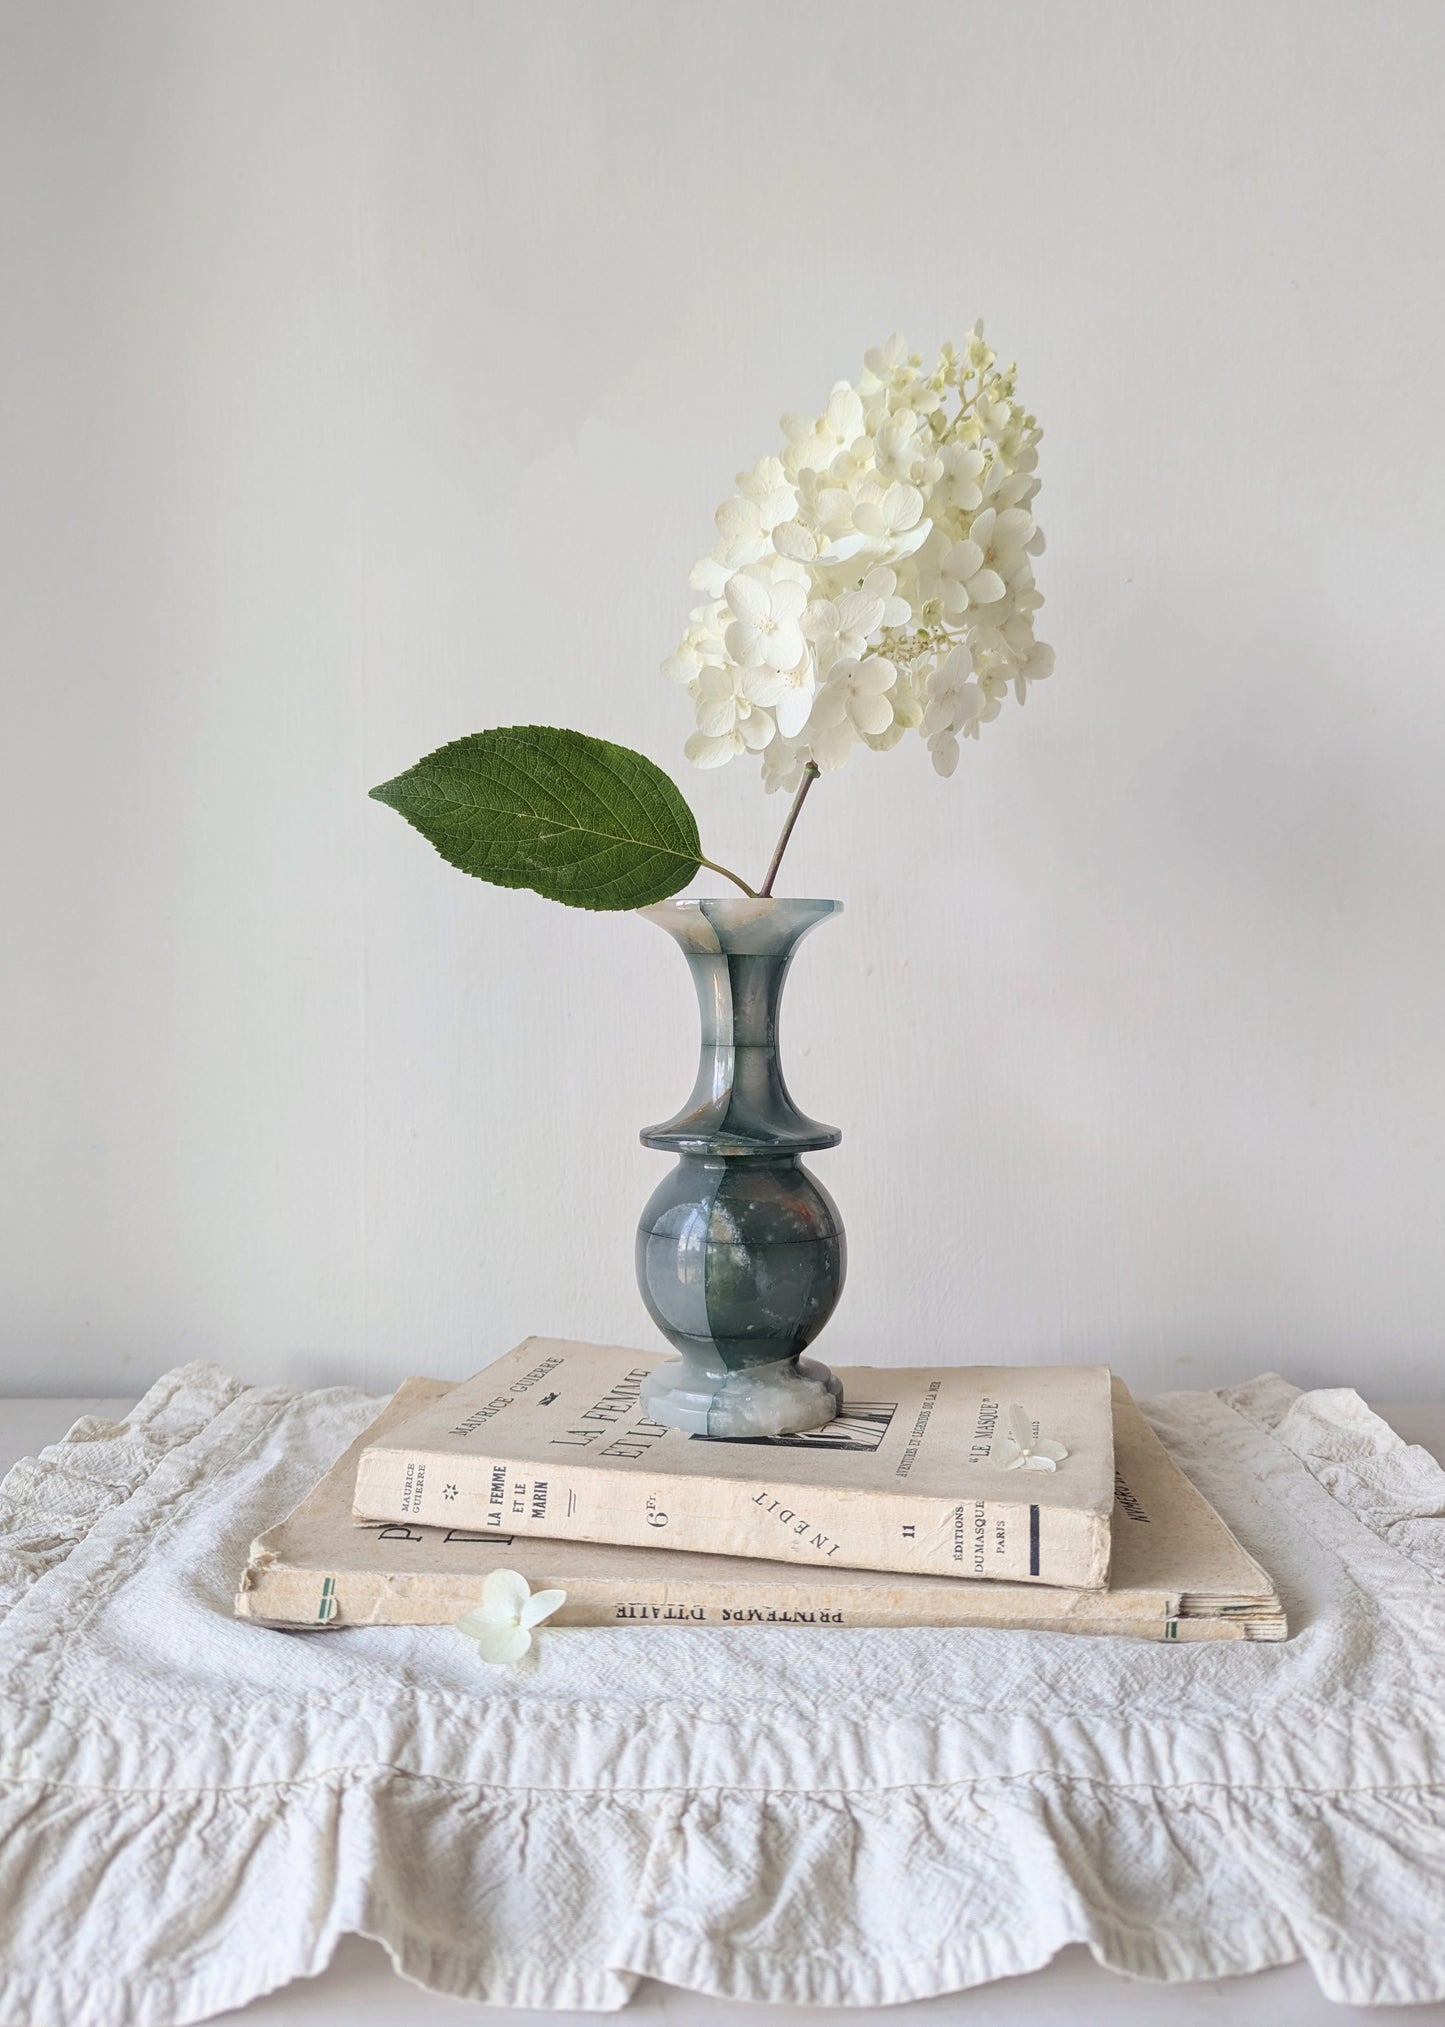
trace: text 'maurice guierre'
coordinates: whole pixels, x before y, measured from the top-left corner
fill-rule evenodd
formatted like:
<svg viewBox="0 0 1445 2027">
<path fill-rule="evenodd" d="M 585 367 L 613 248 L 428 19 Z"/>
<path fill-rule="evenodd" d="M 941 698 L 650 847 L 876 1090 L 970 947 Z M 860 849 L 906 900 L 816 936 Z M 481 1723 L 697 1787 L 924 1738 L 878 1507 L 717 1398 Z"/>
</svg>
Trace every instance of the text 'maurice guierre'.
<svg viewBox="0 0 1445 2027">
<path fill-rule="evenodd" d="M 515 1396 L 528 1390 L 540 1380 L 564 1362 L 559 1356 L 544 1361 L 510 1385 L 507 1392 L 480 1406 L 447 1433 L 453 1437 L 464 1439 L 472 1434 L 499 1412 L 511 1405 Z"/>
</svg>

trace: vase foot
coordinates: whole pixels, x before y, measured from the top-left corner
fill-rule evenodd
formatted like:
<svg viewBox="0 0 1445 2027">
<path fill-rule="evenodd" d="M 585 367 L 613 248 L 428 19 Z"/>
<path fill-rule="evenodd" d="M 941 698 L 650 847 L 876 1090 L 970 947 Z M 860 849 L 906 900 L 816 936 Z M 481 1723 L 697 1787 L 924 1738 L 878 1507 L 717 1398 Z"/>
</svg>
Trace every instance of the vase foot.
<svg viewBox="0 0 1445 2027">
<path fill-rule="evenodd" d="M 820 1361 L 802 1358 L 736 1369 L 711 1367 L 685 1357 L 656 1368 L 642 1384 L 642 1402 L 651 1419 L 667 1427 L 717 1439 L 744 1439 L 803 1433 L 826 1426 L 840 1410 L 843 1385 Z"/>
</svg>

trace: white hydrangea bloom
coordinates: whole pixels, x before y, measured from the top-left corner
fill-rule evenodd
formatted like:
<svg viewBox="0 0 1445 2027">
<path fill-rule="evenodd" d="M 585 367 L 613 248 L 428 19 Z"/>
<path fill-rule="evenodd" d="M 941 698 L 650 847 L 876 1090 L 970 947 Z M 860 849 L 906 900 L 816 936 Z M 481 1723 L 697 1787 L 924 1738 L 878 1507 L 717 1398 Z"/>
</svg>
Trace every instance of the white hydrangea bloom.
<svg viewBox="0 0 1445 2027">
<path fill-rule="evenodd" d="M 1067 1448 L 1059 1441 L 1034 1433 L 1034 1427 L 1021 1404 L 1012 1404 L 1009 1410 L 1007 1430 L 996 1436 L 991 1446 L 990 1457 L 994 1468 L 1004 1470 L 1023 1469 L 1036 1472 L 1052 1473 L 1070 1456 Z"/>
<path fill-rule="evenodd" d="M 943 469 L 936 495 L 943 505 L 967 513 L 983 505 L 980 481 L 985 471 L 984 453 L 973 443 L 958 441 L 946 446 L 940 458 Z"/>
<path fill-rule="evenodd" d="M 824 676 L 841 657 L 862 657 L 869 637 L 882 625 L 885 600 L 867 590 L 866 581 L 857 591 L 844 593 L 837 599 L 815 599 L 807 606 L 802 622 L 802 632 L 812 645 L 818 673 Z"/>
<path fill-rule="evenodd" d="M 782 426 L 790 441 L 783 455 L 784 470 L 795 477 L 804 469 L 826 470 L 841 451 L 846 451 L 864 432 L 864 415 L 862 402 L 856 390 L 843 381 L 835 387 L 823 416 L 816 421 L 804 415 L 790 414 L 782 418 Z"/>
<path fill-rule="evenodd" d="M 998 715 L 1010 690 L 1023 702 L 1030 684 L 1051 674 L 1054 654 L 1033 633 L 1041 600 L 1031 568 L 1044 543 L 1034 512 L 1039 427 L 1016 399 L 1014 368 L 1001 369 L 977 324 L 962 347 L 945 345 L 929 373 L 899 333 L 867 353 L 858 381 L 834 386 L 822 414 L 783 417 L 784 446 L 738 476 L 735 494 L 717 510 L 717 540 L 689 580 L 705 598 L 662 673 L 690 693 L 698 723 L 685 752 L 699 766 L 714 767 L 745 753 L 759 753 L 768 790 L 796 788 L 808 764 L 837 769 L 859 745 L 886 751 L 917 730 L 941 774 L 955 771 L 962 739 Z"/>
<path fill-rule="evenodd" d="M 900 561 L 920 548 L 932 530 L 932 523 L 923 516 L 924 496 L 916 486 L 896 481 L 884 486 L 874 478 L 859 489 L 852 515 L 854 528 L 871 538 L 874 553 L 884 560 Z"/>
<path fill-rule="evenodd" d="M 946 777 L 954 772 L 959 756 L 958 735 L 977 737 L 979 726 L 998 714 L 1002 704 L 975 679 L 972 658 L 967 647 L 956 647 L 929 674 L 926 687 L 927 701 L 922 718 L 922 727 L 936 771 Z"/>
<path fill-rule="evenodd" d="M 760 751 L 772 741 L 775 731 L 774 718 L 737 687 L 740 673 L 735 667 L 708 665 L 699 671 L 693 691 L 699 728 L 686 743 L 686 756 L 701 768 L 720 766 L 740 752 Z"/>
<path fill-rule="evenodd" d="M 792 581 L 771 582 L 759 571 L 740 569 L 727 583 L 725 598 L 733 617 L 723 637 L 728 654 L 741 670 L 764 667 L 780 671 L 796 668 L 805 653 L 799 622 L 807 602 L 806 589 Z"/>
<path fill-rule="evenodd" d="M 740 673 L 740 682 L 749 701 L 759 706 L 770 707 L 777 731 L 789 740 L 797 737 L 807 722 L 812 708 L 815 684 L 810 662 L 805 654 L 791 670 L 778 670 L 765 666 L 750 667 Z M 764 737 L 757 744 L 764 746 L 769 742 Z"/>
<path fill-rule="evenodd" d="M 885 693 L 895 685 L 897 672 L 893 665 L 882 657 L 870 656 L 866 660 L 848 659 L 837 661 L 826 684 L 817 692 L 807 727 L 812 754 L 819 768 L 828 772 L 842 765 L 854 740 L 869 734 L 883 734 L 893 725 L 893 709 Z"/>
<path fill-rule="evenodd" d="M 940 561 L 938 568 L 938 594 L 945 614 L 957 618 L 970 608 L 994 604 L 1006 596 L 1007 586 L 997 571 L 986 566 L 985 551 L 975 539 L 966 538 L 952 544 Z"/>
<path fill-rule="evenodd" d="M 559 1588 L 532 1592 L 526 1579 L 515 1571 L 500 1569 L 490 1571 L 483 1581 L 481 1603 L 455 1621 L 456 1630 L 475 1643 L 481 1659 L 492 1665 L 509 1665 L 521 1659 L 533 1646 L 533 1629 L 565 1603 L 567 1594 Z"/>
<path fill-rule="evenodd" d="M 791 793 L 799 787 L 805 767 L 811 756 L 806 744 L 778 737 L 764 750 L 762 758 L 762 772 L 764 785 L 769 793 L 781 790 Z"/>
</svg>

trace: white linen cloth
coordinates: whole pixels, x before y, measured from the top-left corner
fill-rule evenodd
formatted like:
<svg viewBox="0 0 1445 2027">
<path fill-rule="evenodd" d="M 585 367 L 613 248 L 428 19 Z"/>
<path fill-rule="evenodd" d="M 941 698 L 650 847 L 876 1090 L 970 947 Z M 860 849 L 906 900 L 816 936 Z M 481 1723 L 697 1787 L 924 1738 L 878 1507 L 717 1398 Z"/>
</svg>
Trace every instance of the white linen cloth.
<svg viewBox="0 0 1445 2027">
<path fill-rule="evenodd" d="M 204 2018 L 323 1967 L 343 1932 L 379 1938 L 405 1975 L 441 1991 L 524 2007 L 616 2009 L 642 1974 L 735 1999 L 885 2005 L 1031 1970 L 1074 1941 L 1120 1972 L 1171 1980 L 1226 1976 L 1305 1957 L 1329 1998 L 1367 2004 L 1445 1998 L 1445 1473 L 1344 1391 L 1302 1394 L 1272 1375 L 1229 1393 L 1173 1394 L 1146 1407 L 1169 1447 L 1280 1584 L 1294 1632 L 1286 1644 L 1175 1646 L 984 1630 L 541 1629 L 532 1667 L 492 1672 L 451 1628 L 278 1632 L 234 1620 L 230 1601 L 252 1536 L 281 1517 L 376 1411 L 358 1392 L 263 1390 L 194 1364 L 166 1376 L 122 1425 L 92 1420 L 8 1478 L 0 1502 L 0 2019 L 46 2027 L 157 2027 Z"/>
</svg>

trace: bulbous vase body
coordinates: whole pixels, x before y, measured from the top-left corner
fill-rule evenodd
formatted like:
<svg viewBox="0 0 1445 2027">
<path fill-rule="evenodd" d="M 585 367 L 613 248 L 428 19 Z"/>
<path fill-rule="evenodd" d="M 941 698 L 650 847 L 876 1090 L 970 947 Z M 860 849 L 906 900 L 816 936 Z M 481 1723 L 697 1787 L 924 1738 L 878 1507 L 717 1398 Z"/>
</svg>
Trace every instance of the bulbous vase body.
<svg viewBox="0 0 1445 2027">
<path fill-rule="evenodd" d="M 703 1032 L 697 1084 L 682 1113 L 640 1135 L 644 1144 L 680 1157 L 641 1215 L 636 1254 L 639 1287 L 652 1319 L 682 1356 L 649 1375 L 642 1397 L 654 1420 L 698 1434 L 737 1438 L 792 1433 L 823 1426 L 837 1411 L 842 1386 L 825 1366 L 801 1356 L 831 1315 L 842 1289 L 847 1259 L 842 1221 L 829 1195 L 802 1164 L 802 1153 L 837 1145 L 841 1132 L 802 1115 L 787 1092 L 778 1053 L 779 1002 L 793 952 L 810 929 L 840 910 L 837 902 L 812 900 L 742 899 L 665 902 L 639 912 L 671 933 L 687 959 L 697 991 Z"/>
</svg>

